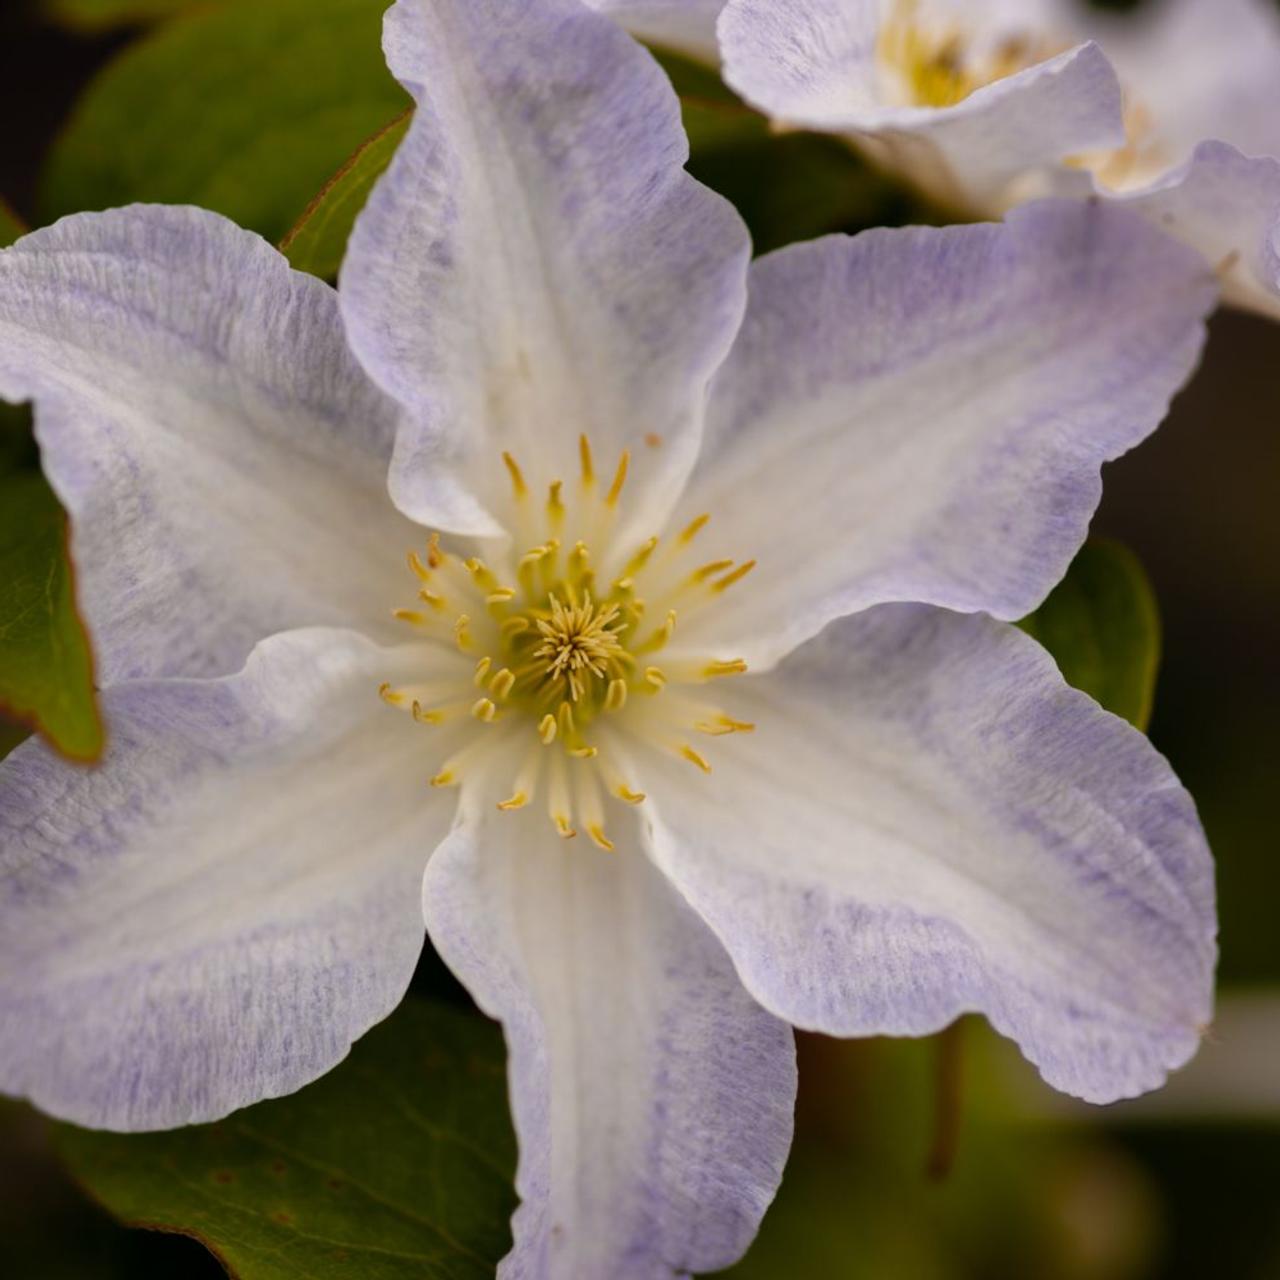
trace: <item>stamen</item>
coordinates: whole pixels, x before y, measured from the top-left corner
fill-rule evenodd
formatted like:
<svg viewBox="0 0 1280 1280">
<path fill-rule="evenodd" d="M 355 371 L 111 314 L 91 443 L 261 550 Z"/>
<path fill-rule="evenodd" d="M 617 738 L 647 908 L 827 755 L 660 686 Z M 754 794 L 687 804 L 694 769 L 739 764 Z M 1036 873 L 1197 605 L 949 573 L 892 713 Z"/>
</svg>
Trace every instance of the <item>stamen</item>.
<svg viewBox="0 0 1280 1280">
<path fill-rule="evenodd" d="M 500 810 L 505 811 L 513 811 L 524 807 L 529 802 L 529 796 L 523 791 L 517 790 L 511 797 L 504 801 L 499 802 L 496 807 Z"/>
<path fill-rule="evenodd" d="M 528 489 L 522 471 L 511 453 L 504 451 L 502 457 L 510 475 L 514 495 L 517 500 L 523 499 L 527 495 Z"/>
<path fill-rule="evenodd" d="M 726 661 L 713 661 L 704 666 L 703 673 L 707 678 L 717 678 L 731 676 L 745 673 L 748 669 L 746 662 L 740 658 Z"/>
<path fill-rule="evenodd" d="M 504 700 L 509 696 L 516 681 L 514 673 L 508 668 L 504 668 L 495 675 L 490 683 L 490 688 L 495 697 L 500 701 Z"/>
<path fill-rule="evenodd" d="M 497 712 L 497 708 L 493 701 L 487 698 L 481 698 L 474 703 L 469 713 L 477 719 L 485 723 L 493 722 Z"/>
<path fill-rule="evenodd" d="M 549 746 L 556 739 L 558 727 L 556 717 L 548 712 L 539 723 L 538 731 L 539 737 L 543 744 Z"/>
<path fill-rule="evenodd" d="M 696 722 L 694 726 L 698 731 L 711 736 L 721 736 L 736 733 L 754 732 L 755 723 L 734 720 L 725 715 L 721 715 L 712 720 Z"/>
<path fill-rule="evenodd" d="M 605 500 L 609 507 L 616 506 L 626 480 L 630 458 L 630 451 L 624 450 L 621 455 L 615 477 Z"/>
<path fill-rule="evenodd" d="M 594 485 L 595 475 L 591 448 L 587 435 L 581 434 L 579 441 L 579 449 L 582 483 L 585 488 Z"/>
<path fill-rule="evenodd" d="M 625 706 L 627 698 L 627 685 L 624 679 L 615 678 L 609 682 L 604 705 L 606 711 L 619 711 Z"/>
<path fill-rule="evenodd" d="M 443 611 L 446 607 L 446 601 L 443 597 L 424 588 L 418 592 L 419 599 L 430 606 L 437 611 Z"/>
<path fill-rule="evenodd" d="M 410 568 L 419 579 L 425 583 L 430 577 L 430 572 L 424 564 L 416 551 L 411 549 L 407 555 L 408 564 Z"/>
<path fill-rule="evenodd" d="M 608 852 L 615 852 L 615 845 L 604 835 L 604 829 L 602 824 L 592 824 L 587 827 L 588 833 L 595 844 L 602 849 Z"/>
<path fill-rule="evenodd" d="M 690 576 L 689 581 L 695 584 L 703 582 L 714 575 L 732 567 L 735 562 L 731 559 L 722 559 L 707 563 L 695 570 Z"/>
<path fill-rule="evenodd" d="M 678 754 L 683 758 L 693 764 L 705 773 L 711 773 L 711 766 L 702 755 L 687 744 L 679 746 Z"/>
<path fill-rule="evenodd" d="M 473 641 L 469 629 L 470 619 L 468 615 L 462 614 L 457 618 L 454 628 L 455 642 L 459 650 L 466 652 L 473 648 Z"/>
<path fill-rule="evenodd" d="M 653 666 L 645 667 L 643 674 L 644 681 L 657 691 L 661 691 L 667 685 L 667 677 L 660 668 Z"/>
<path fill-rule="evenodd" d="M 427 551 L 428 555 L 427 563 L 430 568 L 437 569 L 443 562 L 444 556 L 439 547 L 439 534 L 434 532 L 430 534 Z"/>
<path fill-rule="evenodd" d="M 430 624 L 427 616 L 418 611 L 406 609 L 395 609 L 392 614 L 396 619 L 412 625 L 421 627 Z"/>
<path fill-rule="evenodd" d="M 473 679 L 476 687 L 483 687 L 486 678 L 492 664 L 492 659 L 488 656 L 484 656 L 477 663 Z"/>
<path fill-rule="evenodd" d="M 565 507 L 561 495 L 562 481 L 556 479 L 549 487 L 549 493 L 547 503 L 547 516 L 549 523 L 553 530 L 558 530 L 562 524 L 565 513 Z"/>
<path fill-rule="evenodd" d="M 753 559 L 743 563 L 730 573 L 713 584 L 712 590 L 718 592 L 724 592 L 751 572 L 758 562 Z"/>
<path fill-rule="evenodd" d="M 692 520 L 679 535 L 678 542 L 683 545 L 689 544 L 706 525 L 711 517 L 708 513 L 704 513 Z"/>
<path fill-rule="evenodd" d="M 415 700 L 412 704 L 412 715 L 415 722 L 431 725 L 437 725 L 443 722 L 446 717 L 446 712 L 441 709 L 424 710 L 420 702 Z"/>
</svg>

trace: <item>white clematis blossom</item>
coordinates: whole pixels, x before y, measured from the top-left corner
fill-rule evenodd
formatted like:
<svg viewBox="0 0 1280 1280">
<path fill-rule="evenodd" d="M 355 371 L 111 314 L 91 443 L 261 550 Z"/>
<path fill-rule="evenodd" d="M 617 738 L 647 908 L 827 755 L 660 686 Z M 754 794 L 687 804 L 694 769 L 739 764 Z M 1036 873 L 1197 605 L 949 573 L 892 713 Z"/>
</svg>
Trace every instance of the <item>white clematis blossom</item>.
<svg viewBox="0 0 1280 1280">
<path fill-rule="evenodd" d="M 1215 929 L 1211 864 L 1191 800 L 1144 737 L 1064 684 L 1047 655 L 1006 621 L 1033 609 L 1072 559 L 1099 497 L 1099 467 L 1153 430 L 1196 360 L 1216 288 L 1201 259 L 1121 209 L 1066 201 L 1027 206 L 1002 225 L 878 232 L 796 246 L 755 262 L 733 208 L 687 176 L 677 103 L 656 64 L 612 23 L 571 0 L 400 0 L 385 27 L 389 64 L 420 104 L 405 141 L 357 224 L 337 294 L 222 218 L 190 208 L 139 207 L 69 218 L 0 253 L 0 396 L 33 400 L 47 474 L 71 512 L 83 599 L 99 653 L 111 746 L 99 770 L 75 769 L 32 741 L 0 764 L 0 1087 L 82 1124 L 139 1130 L 208 1120 L 318 1077 L 404 993 L 426 929 L 480 1005 L 505 1025 L 521 1160 L 509 1277 L 655 1277 L 720 1269 L 744 1251 L 776 1187 L 790 1140 L 794 1024 L 846 1035 L 932 1032 L 968 1009 L 984 1012 L 1060 1088 L 1100 1102 L 1153 1088 L 1193 1053 L 1210 1012 Z"/>
<path fill-rule="evenodd" d="M 725 79 L 741 96 L 783 124 L 843 134 L 862 150 L 965 215 L 992 216 L 1033 195 L 1089 191 L 1126 203 L 1200 251 L 1221 271 L 1229 302 L 1280 317 L 1280 14 L 1272 0 L 1159 0 L 1133 16 L 1107 15 L 1078 0 L 716 0 L 672 0 L 682 22 L 676 43 L 685 51 L 706 56 L 716 15 Z M 630 0 L 591 0 L 643 38 L 663 42 L 663 35 Z"/>
</svg>

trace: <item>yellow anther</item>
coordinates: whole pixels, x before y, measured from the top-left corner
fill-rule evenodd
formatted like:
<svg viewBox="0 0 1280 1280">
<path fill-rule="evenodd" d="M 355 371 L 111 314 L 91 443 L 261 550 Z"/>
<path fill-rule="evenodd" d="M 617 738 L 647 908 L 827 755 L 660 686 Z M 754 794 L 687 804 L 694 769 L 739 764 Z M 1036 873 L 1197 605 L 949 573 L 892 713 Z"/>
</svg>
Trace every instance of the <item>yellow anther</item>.
<svg viewBox="0 0 1280 1280">
<path fill-rule="evenodd" d="M 508 587 L 500 587 L 486 595 L 485 600 L 486 605 L 492 606 L 506 603 L 513 599 L 516 595 L 515 589 Z"/>
<path fill-rule="evenodd" d="M 419 702 L 415 700 L 412 705 L 412 715 L 415 722 L 432 725 L 439 725 L 445 717 L 443 712 L 436 710 L 424 710 Z"/>
<path fill-rule="evenodd" d="M 556 739 L 558 727 L 556 717 L 548 712 L 541 720 L 538 727 L 538 735 L 544 745 L 550 745 Z"/>
<path fill-rule="evenodd" d="M 691 542 L 706 525 L 710 518 L 709 514 L 705 513 L 698 516 L 690 522 L 678 536 L 678 542 L 685 545 Z"/>
<path fill-rule="evenodd" d="M 493 701 L 488 698 L 479 698 L 470 709 L 470 714 L 476 719 L 486 723 L 492 722 L 496 716 L 497 708 Z"/>
<path fill-rule="evenodd" d="M 518 790 L 508 799 L 498 803 L 496 807 L 500 810 L 505 811 L 513 811 L 524 807 L 529 801 L 529 796 L 522 790 Z"/>
<path fill-rule="evenodd" d="M 572 757 L 586 760 L 595 758 L 598 754 L 598 749 L 593 746 L 584 746 L 576 748 L 568 748 L 567 753 Z"/>
<path fill-rule="evenodd" d="M 484 656 L 477 662 L 473 679 L 474 683 L 478 688 L 483 687 L 489 671 L 492 665 L 492 659 L 488 656 Z"/>
<path fill-rule="evenodd" d="M 499 629 L 503 638 L 508 641 L 531 628 L 532 624 L 528 618 L 519 615 L 505 619 L 500 625 Z"/>
<path fill-rule="evenodd" d="M 403 608 L 394 610 L 393 615 L 397 620 L 416 626 L 426 626 L 429 620 L 426 615 L 418 611 Z"/>
<path fill-rule="evenodd" d="M 690 746 L 686 744 L 679 747 L 679 753 L 681 757 L 693 764 L 705 773 L 711 773 L 711 767 L 704 757 Z"/>
<path fill-rule="evenodd" d="M 720 715 L 713 720 L 697 722 L 694 726 L 698 731 L 711 736 L 721 736 L 736 733 L 754 732 L 755 723 L 734 720 L 724 715 Z"/>
<path fill-rule="evenodd" d="M 500 701 L 505 699 L 510 693 L 516 682 L 516 678 L 513 672 L 508 668 L 504 668 L 492 678 L 489 687 L 494 696 Z"/>
<path fill-rule="evenodd" d="M 430 606 L 437 611 L 443 611 L 446 606 L 446 602 L 444 598 L 424 588 L 418 592 L 419 599 Z"/>
<path fill-rule="evenodd" d="M 518 499 L 523 499 L 528 491 L 523 474 L 518 464 L 510 452 L 503 451 L 502 458 L 510 475 L 514 496 Z"/>
<path fill-rule="evenodd" d="M 643 802 L 646 798 L 645 793 L 637 792 L 632 790 L 623 784 L 619 784 L 616 789 L 615 793 L 620 799 L 629 804 L 637 805 Z"/>
<path fill-rule="evenodd" d="M 726 661 L 712 661 L 704 667 L 702 673 L 707 678 L 714 678 L 731 676 L 745 673 L 748 669 L 746 662 L 740 658 Z"/>
<path fill-rule="evenodd" d="M 572 839 L 578 834 L 571 824 L 568 816 L 562 813 L 557 813 L 552 815 L 552 821 L 559 835 L 565 839 Z"/>
<path fill-rule="evenodd" d="M 620 576 L 621 580 L 626 580 L 640 571 L 648 561 L 659 543 L 659 539 L 656 535 L 646 541 L 626 564 Z"/>
<path fill-rule="evenodd" d="M 443 562 L 445 557 L 439 546 L 439 534 L 434 532 L 429 537 L 427 552 L 427 564 L 432 569 L 438 568 Z"/>
<path fill-rule="evenodd" d="M 471 649 L 473 642 L 469 628 L 470 620 L 469 615 L 463 614 L 457 618 L 454 628 L 455 643 L 460 650 L 465 652 Z"/>
<path fill-rule="evenodd" d="M 642 654 L 655 652 L 663 648 L 670 640 L 675 631 L 677 612 L 673 609 L 668 611 L 665 622 L 651 635 L 643 642 L 632 649 L 634 654 Z"/>
<path fill-rule="evenodd" d="M 574 731 L 574 718 L 571 704 L 567 701 L 562 701 L 557 712 L 557 718 L 560 735 L 566 739 L 570 738 Z"/>
<path fill-rule="evenodd" d="M 662 690 L 667 685 L 667 678 L 660 668 L 653 666 L 645 667 L 643 674 L 644 681 L 656 690 Z"/>
<path fill-rule="evenodd" d="M 561 493 L 563 485 L 563 481 L 557 480 L 550 483 L 547 504 L 547 516 L 552 528 L 558 528 L 563 520 L 565 509 Z"/>
<path fill-rule="evenodd" d="M 388 683 L 384 682 L 379 687 L 379 695 L 383 701 L 393 706 L 402 707 L 405 703 L 405 695 L 397 691 Z"/>
<path fill-rule="evenodd" d="M 619 711 L 625 706 L 628 692 L 626 681 L 616 677 L 609 682 L 604 703 L 605 711 Z"/>
<path fill-rule="evenodd" d="M 582 482 L 584 486 L 591 486 L 594 482 L 595 476 L 592 453 L 589 441 L 586 435 L 582 433 L 579 440 L 579 448 Z"/>
<path fill-rule="evenodd" d="M 499 589 L 501 585 L 496 577 L 483 561 L 476 557 L 472 557 L 465 562 L 465 566 L 478 587 L 483 591 L 491 592 Z"/>
<path fill-rule="evenodd" d="M 621 455 L 614 479 L 605 499 L 606 503 L 611 507 L 616 505 L 626 481 L 630 458 L 629 451 L 624 450 Z"/>
<path fill-rule="evenodd" d="M 585 573 L 590 557 L 589 549 L 583 541 L 579 540 L 574 546 L 568 558 L 570 576 L 579 578 Z"/>
<path fill-rule="evenodd" d="M 430 576 L 430 572 L 424 564 L 418 554 L 415 550 L 409 550 L 407 557 L 408 563 L 410 568 L 421 581 L 426 582 Z"/>
<path fill-rule="evenodd" d="M 430 779 L 430 785 L 433 787 L 446 787 L 454 784 L 457 780 L 457 775 L 453 769 L 446 767 Z"/>
<path fill-rule="evenodd" d="M 723 592 L 746 576 L 757 565 L 754 559 L 743 563 L 730 573 L 713 584 L 712 589 L 717 592 Z"/>
<path fill-rule="evenodd" d="M 593 842 L 602 849 L 608 852 L 615 852 L 615 846 L 606 836 L 602 825 L 598 824 L 591 824 L 588 828 L 588 833 Z"/>
<path fill-rule="evenodd" d="M 722 559 L 709 562 L 700 567 L 690 575 L 690 581 L 694 583 L 701 583 L 714 575 L 732 567 L 735 562 L 731 559 Z"/>
</svg>

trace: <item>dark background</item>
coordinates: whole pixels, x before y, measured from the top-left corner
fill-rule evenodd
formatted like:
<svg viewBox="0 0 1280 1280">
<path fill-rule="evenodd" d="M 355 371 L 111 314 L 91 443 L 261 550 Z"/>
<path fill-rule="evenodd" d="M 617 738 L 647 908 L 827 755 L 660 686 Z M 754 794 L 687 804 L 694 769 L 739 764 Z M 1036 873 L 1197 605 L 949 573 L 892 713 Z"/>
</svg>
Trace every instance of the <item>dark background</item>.
<svg viewBox="0 0 1280 1280">
<path fill-rule="evenodd" d="M 1260 1064 L 1276 1081 L 1269 1107 L 1244 1100 L 1230 1122 L 1212 1114 L 1230 1107 L 1181 1106 L 1175 1084 L 1167 1114 L 1156 1122 L 1120 1109 L 1089 1121 L 993 1122 L 1008 1090 L 1033 1097 L 1031 1112 L 1045 1110 L 1026 1069 L 1001 1064 L 998 1084 L 969 1085 L 953 1175 L 936 1186 L 921 1171 L 932 1135 L 933 1046 L 839 1045 L 814 1038 L 803 1044 L 804 1084 L 796 1152 L 781 1201 L 741 1274 L 764 1277 L 957 1277 L 1280 1278 L 1280 1060 Z M 1276 832 L 1280 769 L 1276 732 L 1280 689 L 1280 325 L 1226 312 L 1215 318 L 1202 369 L 1153 440 L 1105 470 L 1105 498 L 1094 527 L 1131 545 L 1154 581 L 1164 620 L 1164 658 L 1151 734 L 1197 798 L 1218 859 L 1223 941 L 1221 973 L 1224 1007 L 1243 994 L 1274 998 L 1269 1023 L 1280 1028 L 1280 874 Z M 20 1280 L 219 1276 L 222 1270 L 192 1241 L 123 1229 L 87 1201 L 50 1156 L 40 1119 L 19 1107 L 0 1109 L 0 1276 Z M 47 147 L 85 81 L 131 34 L 76 37 L 39 22 L 31 5 L 0 0 L 0 193 L 21 217 L 34 222 L 37 175 Z M 969 1029 L 968 1077 L 973 1082 L 990 1048 L 980 1029 Z M 1205 1058 L 1266 1052 L 1248 1039 L 1209 1046 Z M 889 1101 L 907 1117 L 900 1125 L 883 1119 Z M 428 957 L 421 984 L 442 982 Z"/>
</svg>

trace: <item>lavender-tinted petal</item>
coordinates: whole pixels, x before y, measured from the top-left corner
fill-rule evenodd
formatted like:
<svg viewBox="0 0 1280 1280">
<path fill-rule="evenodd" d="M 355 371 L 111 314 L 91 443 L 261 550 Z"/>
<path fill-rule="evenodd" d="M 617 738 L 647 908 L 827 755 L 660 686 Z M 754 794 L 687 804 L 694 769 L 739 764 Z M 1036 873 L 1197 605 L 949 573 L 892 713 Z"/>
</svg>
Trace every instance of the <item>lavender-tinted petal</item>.
<svg viewBox="0 0 1280 1280">
<path fill-rule="evenodd" d="M 768 664 L 836 618 L 885 601 L 918 601 L 1016 619 L 1033 609 L 1063 573 L 1082 541 L 1100 497 L 1100 465 L 1135 445 L 1156 427 L 1199 356 L 1204 316 L 1216 299 L 1215 281 L 1204 260 L 1124 211 L 1095 203 L 1055 201 L 1024 206 L 999 225 L 881 230 L 792 246 L 757 261 L 752 270 L 750 306 L 738 341 L 713 385 L 704 445 L 679 518 L 710 511 L 707 552 L 759 560 L 751 577 L 676 633 L 693 647 Z M 764 505 L 741 501 L 743 493 L 767 494 Z"/>
<path fill-rule="evenodd" d="M 1211 1014 L 1216 930 L 1212 865 L 1193 803 L 1147 738 L 1065 685 L 1047 654 L 1015 628 L 980 615 L 957 615 L 925 606 L 887 605 L 833 625 L 771 673 L 742 681 L 728 712 L 757 726 L 713 754 L 713 773 L 698 785 L 679 785 L 682 766 L 651 759 L 643 777 L 656 859 L 726 945 L 747 987 L 767 1008 L 799 1025 L 837 1035 L 926 1034 L 970 1009 L 984 1012 L 1058 1088 L 1100 1103 L 1152 1089 L 1193 1054 Z"/>
<path fill-rule="evenodd" d="M 652 57 L 610 20 L 574 0 L 543 0 L 514 6 L 502 0 L 401 0 L 387 16 L 384 43 L 392 70 L 420 104 L 406 139 L 356 224 L 341 279 L 342 307 L 352 344 L 370 374 L 409 411 L 394 454 L 392 493 L 403 510 L 422 521 L 482 535 L 501 532 L 489 512 L 508 482 L 498 454 L 510 449 L 535 489 L 576 472 L 580 434 L 590 437 L 603 468 L 612 469 L 622 448 L 632 449 L 629 509 L 650 523 L 674 498 L 696 451 L 706 382 L 730 345 L 744 306 L 747 234 L 733 208 L 683 172 L 687 151 L 676 96 Z"/>
<path fill-rule="evenodd" d="M 721 1269 L 743 1253 L 776 1189 L 790 1140 L 795 1071 L 791 1031 L 747 996 L 721 946 L 633 844 L 610 854 L 558 837 L 543 814 L 499 814 L 472 812 L 432 857 L 424 881 L 424 910 L 434 944 L 485 1011 L 503 1022 L 509 1047 L 512 1102 L 521 1151 L 514 1248 L 499 1273 L 509 1280 L 653 1280 Z"/>
<path fill-rule="evenodd" d="M 138 207 L 71 216 L 0 253 L 0 397 L 33 401 L 46 474 L 70 512 L 81 603 L 94 641 L 101 683 L 142 676 L 224 674 L 238 668 L 256 641 L 281 629 L 308 624 L 378 626 L 387 615 L 412 527 L 392 509 L 384 489 L 393 436 L 392 405 L 370 384 L 345 347 L 334 292 L 319 281 L 294 272 L 269 244 L 215 214 L 192 208 Z"/>
<path fill-rule="evenodd" d="M 378 700 L 377 684 L 419 670 L 417 651 L 383 650 L 349 632 L 314 630 L 275 636 L 255 649 L 242 673 L 221 679 L 124 683 L 103 696 L 111 735 L 105 762 L 94 771 L 70 766 L 33 739 L 0 764 L 0 1088 L 80 1124 L 126 1130 L 169 1127 L 212 1119 L 258 1099 L 290 1092 L 334 1066 L 356 1038 L 396 1006 L 412 974 L 423 936 L 415 898 L 425 858 L 448 827 L 452 807 L 424 787 L 413 724 Z"/>
</svg>

